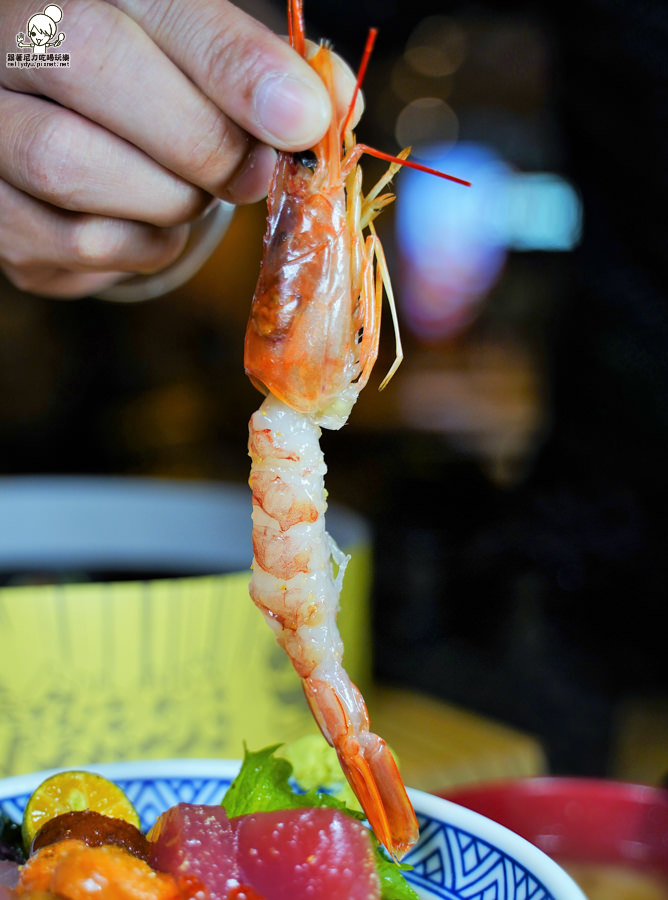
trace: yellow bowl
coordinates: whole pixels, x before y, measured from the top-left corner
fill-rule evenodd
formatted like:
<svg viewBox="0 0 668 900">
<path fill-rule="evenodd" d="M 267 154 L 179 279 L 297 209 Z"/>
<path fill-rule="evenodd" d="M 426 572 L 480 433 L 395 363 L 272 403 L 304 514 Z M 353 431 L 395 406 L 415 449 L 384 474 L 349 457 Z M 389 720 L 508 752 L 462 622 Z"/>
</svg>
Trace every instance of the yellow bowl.
<svg viewBox="0 0 668 900">
<path fill-rule="evenodd" d="M 179 757 L 240 757 L 244 741 L 252 748 L 296 738 L 314 729 L 297 677 L 247 594 L 251 553 L 250 492 L 244 486 L 135 479 L 21 478 L 0 480 L 0 602 L 0 777 L 56 766 L 72 766 L 88 762 Z M 343 550 L 352 554 L 342 591 L 340 625 L 346 648 L 346 668 L 363 690 L 369 683 L 369 593 L 371 574 L 371 549 L 368 529 L 358 516 L 333 504 L 327 514 L 328 528 Z"/>
</svg>

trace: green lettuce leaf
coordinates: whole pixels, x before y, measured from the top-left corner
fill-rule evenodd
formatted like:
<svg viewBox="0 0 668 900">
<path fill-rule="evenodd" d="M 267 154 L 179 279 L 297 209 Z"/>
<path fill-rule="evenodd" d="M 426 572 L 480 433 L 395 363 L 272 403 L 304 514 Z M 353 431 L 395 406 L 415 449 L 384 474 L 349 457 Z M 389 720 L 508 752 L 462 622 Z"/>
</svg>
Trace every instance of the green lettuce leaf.
<svg viewBox="0 0 668 900">
<path fill-rule="evenodd" d="M 405 878 L 402 872 L 409 871 L 414 867 L 409 865 L 398 863 L 388 857 L 382 845 L 377 845 L 376 864 L 380 882 L 381 896 L 382 900 L 419 900 L 419 896 L 415 890 Z"/>
<path fill-rule="evenodd" d="M 222 804 L 230 817 L 252 813 L 303 807 L 325 806 L 338 809 L 358 820 L 364 820 L 364 814 L 347 806 L 344 802 L 325 792 L 314 789 L 304 792 L 294 789 L 291 782 L 293 766 L 287 759 L 274 755 L 282 745 L 278 744 L 256 751 L 250 751 L 245 747 L 241 769 L 223 797 Z M 412 867 L 396 863 L 390 859 L 381 846 L 376 847 L 376 863 L 381 886 L 381 900 L 419 900 L 418 895 L 404 877 L 402 873 Z"/>
<path fill-rule="evenodd" d="M 339 809 L 361 820 L 365 819 L 363 814 L 347 808 L 345 803 L 329 794 L 312 789 L 305 792 L 296 791 L 289 782 L 294 768 L 289 761 L 274 755 L 281 745 L 274 745 L 258 751 L 250 751 L 245 747 L 243 762 L 239 773 L 225 794 L 222 804 L 230 817 L 256 812 L 261 812 L 302 807 L 316 807 L 325 806 Z"/>
</svg>

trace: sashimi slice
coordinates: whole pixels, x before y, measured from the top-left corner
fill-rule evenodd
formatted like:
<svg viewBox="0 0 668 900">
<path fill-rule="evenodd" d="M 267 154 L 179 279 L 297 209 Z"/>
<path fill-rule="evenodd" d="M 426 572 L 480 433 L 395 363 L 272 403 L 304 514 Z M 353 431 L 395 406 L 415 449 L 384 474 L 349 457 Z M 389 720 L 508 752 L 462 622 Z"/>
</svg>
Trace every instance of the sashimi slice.
<svg viewBox="0 0 668 900">
<path fill-rule="evenodd" d="M 177 875 L 195 875 L 207 889 L 210 900 L 227 900 L 231 892 L 241 884 L 235 848 L 235 836 L 225 809 L 221 806 L 180 803 L 161 815 L 149 833 L 150 843 L 149 864 L 158 870 Z"/>
<path fill-rule="evenodd" d="M 248 814 L 231 820 L 237 839 L 237 856 L 241 879 L 252 886 L 268 900 L 294 900 L 297 896 L 316 900 L 379 900 L 380 889 L 375 860 L 375 852 L 369 830 L 359 822 L 338 810 L 323 808 L 303 808 Z"/>
</svg>

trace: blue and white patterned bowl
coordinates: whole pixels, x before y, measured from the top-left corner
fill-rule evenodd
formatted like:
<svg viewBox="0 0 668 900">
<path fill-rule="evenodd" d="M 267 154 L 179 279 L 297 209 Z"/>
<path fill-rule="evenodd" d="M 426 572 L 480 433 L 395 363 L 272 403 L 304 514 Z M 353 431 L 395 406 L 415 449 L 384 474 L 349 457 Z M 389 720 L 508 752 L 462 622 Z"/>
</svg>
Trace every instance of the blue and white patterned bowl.
<svg viewBox="0 0 668 900">
<path fill-rule="evenodd" d="M 586 900 L 579 888 L 559 866 L 535 847 L 512 832 L 474 812 L 424 792 L 412 790 L 410 794 L 418 817 L 421 832 L 419 842 L 404 859 L 414 867 L 406 876 L 424 900 Z M 100 773 L 117 782 L 132 800 L 146 828 L 150 827 L 160 813 L 177 802 L 218 803 L 238 770 L 239 761 L 190 759 L 115 763 L 84 767 Z M 20 820 L 29 795 L 36 786 L 56 769 L 0 780 L 0 807 L 12 818 Z"/>
</svg>

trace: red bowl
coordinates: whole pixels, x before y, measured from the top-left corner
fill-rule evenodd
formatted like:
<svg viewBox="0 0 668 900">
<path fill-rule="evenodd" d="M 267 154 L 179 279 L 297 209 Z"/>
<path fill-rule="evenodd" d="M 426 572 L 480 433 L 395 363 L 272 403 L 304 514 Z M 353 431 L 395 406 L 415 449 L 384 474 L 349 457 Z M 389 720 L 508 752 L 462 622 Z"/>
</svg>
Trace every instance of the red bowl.
<svg viewBox="0 0 668 900">
<path fill-rule="evenodd" d="M 528 778 L 460 786 L 439 792 L 440 796 L 482 814 L 514 831 L 560 862 L 621 864 L 649 870 L 668 878 L 668 790 L 643 785 L 596 779 L 548 777 L 544 778 Z"/>
</svg>

